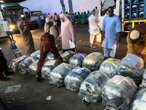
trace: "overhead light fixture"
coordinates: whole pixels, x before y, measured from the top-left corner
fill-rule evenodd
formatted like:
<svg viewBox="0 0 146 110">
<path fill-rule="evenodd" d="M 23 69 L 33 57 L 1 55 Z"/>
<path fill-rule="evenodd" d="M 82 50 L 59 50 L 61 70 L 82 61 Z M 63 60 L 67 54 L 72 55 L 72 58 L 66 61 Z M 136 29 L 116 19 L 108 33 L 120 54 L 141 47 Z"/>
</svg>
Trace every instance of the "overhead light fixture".
<svg viewBox="0 0 146 110">
<path fill-rule="evenodd" d="M 4 1 L 2 0 L 0 0 L 0 3 L 4 3 Z"/>
</svg>

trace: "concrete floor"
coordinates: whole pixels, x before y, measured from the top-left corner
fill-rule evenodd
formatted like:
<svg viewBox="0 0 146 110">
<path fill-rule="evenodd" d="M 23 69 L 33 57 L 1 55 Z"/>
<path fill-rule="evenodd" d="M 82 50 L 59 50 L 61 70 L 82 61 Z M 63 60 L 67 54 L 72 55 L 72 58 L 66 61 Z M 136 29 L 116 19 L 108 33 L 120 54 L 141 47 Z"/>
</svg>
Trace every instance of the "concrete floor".
<svg viewBox="0 0 146 110">
<path fill-rule="evenodd" d="M 105 109 L 101 106 L 101 104 L 88 105 L 88 106 L 83 104 L 80 99 L 78 95 L 78 93 L 73 93 L 69 91 L 68 91 L 64 88 L 59 88 L 53 87 L 48 84 L 48 81 L 44 81 L 43 83 L 38 83 L 34 77 L 35 76 L 25 75 L 21 75 L 18 73 L 13 76 L 12 80 L 8 81 L 0 81 L 0 97 L 3 101 L 7 108 L 7 110 L 101 110 Z M 77 51 L 88 53 L 101 50 L 101 48 L 97 48 L 93 49 L 89 47 L 88 36 L 88 26 L 78 26 L 75 31 L 76 37 L 77 47 Z M 0 40 L 0 47 L 2 47 L 5 54 L 9 62 L 14 58 L 9 48 L 9 41 L 6 39 L 2 40 Z M 34 30 L 36 31 L 32 31 L 36 49 L 38 49 L 39 48 L 40 36 L 43 32 L 40 30 Z M 126 51 L 126 47 L 124 38 L 122 38 L 120 46 L 120 48 L 118 48 L 118 52 L 117 57 L 121 58 L 121 57 L 125 56 Z M 23 43 L 22 39 L 19 35 L 15 35 L 15 40 L 17 41 L 17 45 L 20 50 L 24 53 L 25 53 L 25 46 Z M 4 93 L 4 92 L 8 86 L 16 85 L 17 84 L 21 84 L 21 88 L 16 92 L 8 93 Z M 46 96 L 52 96 L 52 100 L 50 101 L 46 101 Z M 4 110 L 1 107 L 1 103 L 0 106 L 0 110 Z"/>
</svg>

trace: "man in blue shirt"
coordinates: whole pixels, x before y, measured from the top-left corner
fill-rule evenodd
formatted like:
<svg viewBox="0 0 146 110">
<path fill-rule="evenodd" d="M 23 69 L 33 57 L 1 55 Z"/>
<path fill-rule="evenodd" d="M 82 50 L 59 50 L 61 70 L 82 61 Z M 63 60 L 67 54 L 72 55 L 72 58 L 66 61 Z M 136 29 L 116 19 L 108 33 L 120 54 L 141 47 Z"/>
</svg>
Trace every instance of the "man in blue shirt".
<svg viewBox="0 0 146 110">
<path fill-rule="evenodd" d="M 104 57 L 107 58 L 111 57 L 115 57 L 116 51 L 116 46 L 118 39 L 119 32 L 121 32 L 121 25 L 120 20 L 118 16 L 114 15 L 113 11 L 113 7 L 110 7 L 108 10 L 108 15 L 104 17 L 106 18 L 103 19 L 102 29 L 103 35 L 103 39 L 102 46 L 104 50 Z"/>
</svg>

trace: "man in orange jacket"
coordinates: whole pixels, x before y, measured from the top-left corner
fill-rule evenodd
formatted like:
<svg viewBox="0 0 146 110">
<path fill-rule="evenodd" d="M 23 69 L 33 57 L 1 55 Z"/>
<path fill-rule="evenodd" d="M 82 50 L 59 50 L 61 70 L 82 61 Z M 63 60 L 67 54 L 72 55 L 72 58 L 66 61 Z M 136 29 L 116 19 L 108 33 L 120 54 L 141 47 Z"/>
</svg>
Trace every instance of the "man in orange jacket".
<svg viewBox="0 0 146 110">
<path fill-rule="evenodd" d="M 137 25 L 128 35 L 127 40 L 127 44 L 128 52 L 126 53 L 132 53 L 137 55 L 143 58 L 146 65 L 146 24 L 139 24 L 141 25 Z"/>
</svg>

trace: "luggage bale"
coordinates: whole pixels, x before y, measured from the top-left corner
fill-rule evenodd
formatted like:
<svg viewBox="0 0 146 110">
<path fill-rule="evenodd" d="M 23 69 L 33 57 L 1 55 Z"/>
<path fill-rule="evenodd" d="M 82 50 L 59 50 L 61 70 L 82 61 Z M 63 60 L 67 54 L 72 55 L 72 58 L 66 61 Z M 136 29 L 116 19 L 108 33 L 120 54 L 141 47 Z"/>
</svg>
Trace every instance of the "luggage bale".
<svg viewBox="0 0 146 110">
<path fill-rule="evenodd" d="M 137 93 L 135 98 L 132 104 L 131 110 L 146 110 L 146 88 L 141 88 L 143 89 L 140 89 Z"/>
<path fill-rule="evenodd" d="M 65 52 L 62 54 L 61 53 L 61 57 L 62 57 L 64 62 L 68 63 L 70 58 L 71 57 L 76 53 L 72 51 L 67 51 Z"/>
<path fill-rule="evenodd" d="M 82 99 L 82 101 L 89 103 L 95 103 L 101 100 L 102 94 L 102 89 L 105 84 L 109 78 L 107 75 L 108 74 L 103 73 L 99 71 L 95 71 L 91 73 L 90 74 L 86 79 L 85 79 L 81 85 L 79 93 L 79 95 Z"/>
<path fill-rule="evenodd" d="M 60 87 L 64 85 L 64 79 L 71 69 L 73 69 L 72 65 L 65 63 L 63 63 L 59 65 L 53 69 L 49 76 L 49 83 L 58 87 Z"/>
<path fill-rule="evenodd" d="M 67 76 L 66 76 L 64 81 L 66 88 L 67 89 L 74 92 L 78 92 L 79 89 L 81 84 L 85 78 L 89 75 L 90 71 L 89 69 L 85 68 L 75 67 L 77 68 L 72 69 Z"/>
<path fill-rule="evenodd" d="M 121 61 L 121 63 L 119 67 L 119 71 L 118 69 L 120 75 L 124 76 L 128 76 L 132 78 L 135 82 L 137 84 L 139 84 L 141 82 L 142 76 L 144 69 L 144 63 L 143 59 L 133 54 L 126 54 L 128 55 L 124 57 Z"/>
<path fill-rule="evenodd" d="M 142 87 L 146 88 L 146 69 L 145 69 L 143 74 L 141 87 Z"/>
<path fill-rule="evenodd" d="M 34 57 L 28 57 L 21 62 L 19 64 L 18 69 L 19 67 L 19 72 L 22 74 L 26 74 L 27 73 L 29 68 L 28 68 L 32 63 L 37 62 L 32 58 Z"/>
<path fill-rule="evenodd" d="M 69 63 L 74 66 L 78 66 L 81 67 L 84 59 L 86 55 L 87 54 L 80 53 L 78 53 L 74 55 L 69 59 Z"/>
<path fill-rule="evenodd" d="M 83 66 L 91 70 L 92 71 L 97 70 L 102 62 L 103 62 L 104 58 L 104 57 L 101 53 L 97 52 L 92 52 L 94 53 L 91 53 L 85 57 L 84 61 L 83 62 Z"/>
<path fill-rule="evenodd" d="M 19 63 L 23 61 L 26 57 L 27 58 L 28 57 L 24 55 L 20 57 L 12 60 L 11 67 L 14 72 L 17 72 L 18 70 Z"/>
<path fill-rule="evenodd" d="M 136 91 L 137 87 L 135 83 L 132 78 L 121 76 L 122 75 L 117 75 L 112 78 L 113 79 L 108 80 L 103 88 L 102 101 L 103 105 L 107 106 L 106 107 L 106 110 L 129 110 L 130 104 L 130 103 L 132 100 Z"/>
<path fill-rule="evenodd" d="M 119 59 L 111 58 L 110 58 L 106 60 L 101 64 L 99 71 L 102 73 L 105 73 L 106 74 L 111 78 L 116 75 L 118 75 L 118 69 L 120 65 L 120 63 L 121 63 Z"/>
</svg>

